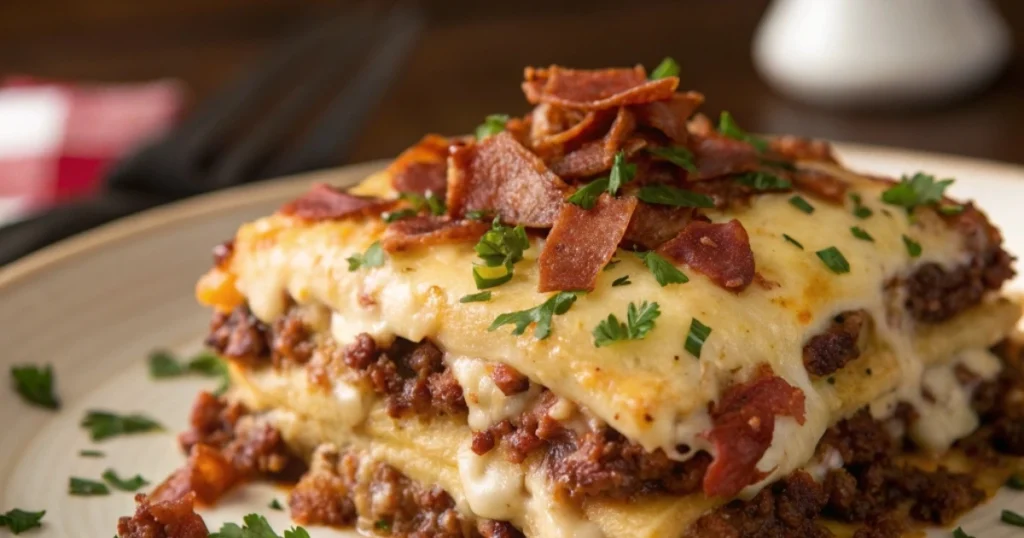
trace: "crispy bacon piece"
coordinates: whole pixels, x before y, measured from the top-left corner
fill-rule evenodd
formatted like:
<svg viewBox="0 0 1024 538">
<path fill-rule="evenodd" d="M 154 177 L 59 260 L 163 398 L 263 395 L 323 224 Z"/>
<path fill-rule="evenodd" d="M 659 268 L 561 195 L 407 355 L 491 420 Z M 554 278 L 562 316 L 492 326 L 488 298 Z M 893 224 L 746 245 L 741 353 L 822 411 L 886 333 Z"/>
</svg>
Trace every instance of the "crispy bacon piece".
<svg viewBox="0 0 1024 538">
<path fill-rule="evenodd" d="M 428 134 L 416 144 L 403 152 L 388 168 L 388 172 L 391 176 L 392 184 L 396 191 L 424 194 L 431 192 L 439 194 L 445 192 L 447 181 L 447 159 L 450 140 L 438 135 Z"/>
<path fill-rule="evenodd" d="M 826 141 L 787 135 L 770 138 L 770 149 L 772 153 L 780 156 L 787 160 L 796 161 L 817 161 L 833 163 L 838 162 L 833 153 L 831 144 Z"/>
<path fill-rule="evenodd" d="M 715 134 L 708 134 L 707 136 L 697 135 L 691 135 L 691 147 L 698 172 L 687 177 L 691 180 L 703 180 L 731 174 L 757 170 L 760 166 L 759 156 L 755 148 L 748 143 Z"/>
<path fill-rule="evenodd" d="M 419 247 L 441 244 L 463 242 L 475 242 L 488 230 L 489 224 L 473 220 L 452 220 L 446 217 L 424 216 L 419 216 L 394 222 L 388 228 L 382 239 L 381 244 L 384 249 L 389 252 L 397 252 Z"/>
<path fill-rule="evenodd" d="M 844 204 L 848 186 L 847 183 L 829 174 L 811 170 L 798 170 L 789 175 L 795 188 L 799 190 L 810 194 L 815 197 L 831 203 L 840 205 Z"/>
<path fill-rule="evenodd" d="M 117 535 L 121 538 L 207 538 L 209 532 L 202 518 L 194 512 L 195 495 L 190 493 L 175 499 L 158 502 L 153 502 L 142 494 L 135 495 L 136 511 L 132 517 L 120 517 L 117 527 Z"/>
<path fill-rule="evenodd" d="M 649 81 L 643 67 L 593 70 L 575 70 L 552 66 L 547 69 L 526 68 L 523 89 L 530 104 L 549 103 L 568 108 L 584 110 L 599 110 L 666 100 L 672 97 L 678 85 L 678 77 L 670 77 Z"/>
<path fill-rule="evenodd" d="M 348 217 L 377 215 L 394 205 L 394 201 L 353 195 L 329 185 L 320 183 L 315 185 L 305 194 L 299 198 L 285 205 L 278 211 L 282 214 L 313 221 L 342 219 Z"/>
<path fill-rule="evenodd" d="M 677 236 L 657 249 L 659 253 L 679 263 L 684 263 L 708 277 L 718 285 L 731 291 L 741 291 L 753 281 L 755 271 L 754 260 L 747 233 L 741 223 L 735 219 L 725 223 L 713 223 L 701 221 L 692 221 Z"/>
<path fill-rule="evenodd" d="M 583 143 L 593 139 L 606 130 L 615 117 L 613 111 L 595 111 L 585 112 L 565 109 L 547 103 L 543 103 L 534 108 L 531 114 L 530 137 L 532 149 L 541 156 L 551 156 L 560 155 L 577 148 Z"/>
<path fill-rule="evenodd" d="M 696 92 L 687 92 L 680 94 L 674 94 L 670 100 L 649 103 L 632 107 L 639 124 L 659 130 L 677 144 L 684 144 L 688 138 L 687 123 L 688 119 L 704 101 L 704 96 Z"/>
<path fill-rule="evenodd" d="M 548 237 L 539 259 L 540 273 L 538 290 L 542 292 L 569 290 L 593 290 L 597 276 L 614 254 L 628 226 L 637 204 L 636 198 L 613 198 L 603 193 L 593 208 L 585 210 L 573 204 L 565 204 Z"/>
<path fill-rule="evenodd" d="M 470 144 L 453 150 L 450 160 L 447 200 L 449 215 L 456 220 L 465 217 L 466 213 L 473 210 L 496 212 L 503 222 L 538 228 L 546 228 L 552 225 L 560 210 L 567 190 L 565 183 L 548 169 L 543 161 L 520 144 L 508 132 L 502 132 L 476 144 Z"/>
<path fill-rule="evenodd" d="M 757 470 L 756 465 L 772 442 L 775 416 L 791 416 L 801 425 L 805 420 L 805 396 L 803 392 L 775 375 L 769 366 L 764 364 L 752 380 L 730 387 L 710 410 L 713 426 L 705 435 L 716 446 L 717 456 L 708 468 L 703 480 L 703 490 L 707 496 L 733 497 L 745 487 L 763 478 L 766 474 Z"/>
<path fill-rule="evenodd" d="M 638 138 L 627 140 L 634 131 L 636 126 L 635 116 L 626 108 L 620 108 L 609 131 L 602 140 L 595 141 L 584 144 L 581 148 L 553 161 L 551 165 L 551 171 L 561 177 L 589 177 L 608 170 L 612 167 L 615 154 L 623 148 L 630 155 L 647 143 Z"/>
<path fill-rule="evenodd" d="M 633 214 L 632 219 L 626 231 L 624 238 L 627 242 L 645 247 L 647 249 L 656 249 L 680 233 L 693 218 L 693 208 L 686 208 L 651 204 L 640 202 Z"/>
</svg>

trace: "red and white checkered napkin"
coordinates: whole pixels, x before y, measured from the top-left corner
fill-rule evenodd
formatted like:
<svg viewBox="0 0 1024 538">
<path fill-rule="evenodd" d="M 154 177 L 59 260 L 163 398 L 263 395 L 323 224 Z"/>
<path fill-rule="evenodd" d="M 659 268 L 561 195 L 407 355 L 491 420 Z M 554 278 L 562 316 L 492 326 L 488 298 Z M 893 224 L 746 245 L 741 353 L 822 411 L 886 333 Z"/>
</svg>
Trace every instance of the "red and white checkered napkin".
<svg viewBox="0 0 1024 538">
<path fill-rule="evenodd" d="M 79 85 L 14 76 L 0 82 L 0 225 L 33 211 L 95 193 L 100 187 L 103 174 L 109 165 L 148 139 L 160 134 L 173 124 L 183 106 L 184 92 L 177 82 L 166 80 L 146 83 L 103 85 L 95 84 Z"/>
</svg>

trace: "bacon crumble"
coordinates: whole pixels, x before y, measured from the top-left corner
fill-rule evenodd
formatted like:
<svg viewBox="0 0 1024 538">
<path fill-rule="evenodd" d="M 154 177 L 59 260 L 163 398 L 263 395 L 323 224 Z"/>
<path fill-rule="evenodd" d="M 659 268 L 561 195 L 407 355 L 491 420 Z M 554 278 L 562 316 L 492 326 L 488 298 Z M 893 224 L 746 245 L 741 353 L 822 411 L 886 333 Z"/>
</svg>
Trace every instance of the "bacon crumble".
<svg viewBox="0 0 1024 538">
<path fill-rule="evenodd" d="M 439 194 L 445 192 L 447 183 L 447 158 L 451 141 L 443 136 L 428 134 L 416 144 L 406 150 L 389 166 L 388 171 L 391 178 L 392 184 L 396 191 L 423 194 L 430 192 Z"/>
<path fill-rule="evenodd" d="M 712 223 L 701 221 L 692 221 L 677 236 L 660 247 L 657 252 L 677 262 L 684 263 L 708 277 L 718 285 L 726 289 L 737 292 L 746 288 L 753 280 L 755 272 L 754 260 L 747 233 L 741 223 L 735 219 L 725 223 Z"/>
<path fill-rule="evenodd" d="M 310 221 L 343 219 L 349 217 L 378 215 L 394 205 L 395 201 L 353 195 L 329 185 L 321 183 L 314 185 L 306 194 L 284 206 L 278 211 L 282 214 Z"/>
<path fill-rule="evenodd" d="M 419 216 L 397 221 L 389 226 L 381 241 L 381 246 L 388 252 L 398 252 L 426 246 L 464 242 L 476 242 L 489 228 L 489 224 L 473 220 L 452 220 L 446 217 Z"/>
</svg>

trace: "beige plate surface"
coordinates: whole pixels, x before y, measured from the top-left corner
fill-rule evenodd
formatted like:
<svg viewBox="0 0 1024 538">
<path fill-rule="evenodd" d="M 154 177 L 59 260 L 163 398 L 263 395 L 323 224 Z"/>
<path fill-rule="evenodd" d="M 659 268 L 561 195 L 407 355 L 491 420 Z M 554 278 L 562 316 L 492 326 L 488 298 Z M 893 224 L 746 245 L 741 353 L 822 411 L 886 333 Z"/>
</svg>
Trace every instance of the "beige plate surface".
<svg viewBox="0 0 1024 538">
<path fill-rule="evenodd" d="M 317 180 L 346 185 L 383 166 L 378 162 L 221 192 L 161 208 L 123 220 L 53 246 L 0 270 L 0 418 L 0 513 L 15 507 L 47 511 L 44 527 L 25 536 L 90 538 L 112 536 L 117 517 L 133 512 L 132 494 L 115 492 L 105 497 L 73 497 L 66 495 L 69 476 L 97 479 L 107 467 L 129 476 L 139 473 L 156 483 L 182 462 L 173 434 L 185 427 L 190 404 L 199 389 L 213 387 L 213 381 L 199 379 L 149 380 L 144 359 L 149 351 L 159 346 L 186 354 L 198 350 L 209 314 L 194 303 L 192 292 L 196 277 L 210 266 L 210 247 L 231 236 L 239 223 L 267 214 Z M 1004 231 L 1010 251 L 1024 254 L 1024 168 L 961 158 L 852 145 L 839 145 L 841 155 L 851 167 L 870 172 L 895 175 L 919 170 L 960 178 L 951 191 L 957 197 L 976 199 Z M 12 364 L 51 363 L 55 369 L 63 408 L 54 414 L 24 405 L 8 387 L 7 372 Z M 117 438 L 92 444 L 78 423 L 89 409 L 143 412 L 163 422 L 168 432 Z M 286 514 L 267 508 L 273 498 L 285 501 L 285 493 L 267 485 L 240 490 L 215 509 L 203 513 L 212 529 L 252 511 L 267 515 L 279 533 L 289 524 Z M 993 501 L 973 512 L 962 522 L 965 529 L 979 538 L 1019 536 L 1021 529 L 999 524 L 999 509 L 1009 508 L 1024 512 L 1024 495 L 1004 491 Z M 78 457 L 81 449 L 99 449 L 107 455 L 101 459 Z M 347 534 L 314 528 L 313 537 L 343 536 Z M 931 536 L 949 536 L 949 531 L 934 531 Z"/>
</svg>

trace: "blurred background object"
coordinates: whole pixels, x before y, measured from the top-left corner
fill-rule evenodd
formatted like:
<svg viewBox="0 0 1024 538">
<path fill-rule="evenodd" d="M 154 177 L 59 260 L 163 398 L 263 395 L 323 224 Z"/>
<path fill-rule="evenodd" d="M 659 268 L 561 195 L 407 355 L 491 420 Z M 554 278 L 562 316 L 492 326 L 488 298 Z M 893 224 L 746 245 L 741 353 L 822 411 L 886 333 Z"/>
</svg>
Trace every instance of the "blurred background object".
<svg viewBox="0 0 1024 538">
<path fill-rule="evenodd" d="M 120 165 L 110 188 L 95 182 L 74 192 L 88 198 L 0 230 L 0 264 L 72 233 L 129 213 L 200 192 L 282 173 L 393 156 L 428 132 L 451 134 L 470 132 L 488 113 L 520 114 L 528 108 L 519 89 L 523 66 L 556 64 L 585 68 L 642 63 L 651 68 L 667 55 L 682 64 L 682 87 L 707 94 L 706 112 L 713 117 L 727 109 L 748 129 L 944 152 L 1024 163 L 1024 56 L 1024 1 L 1004 0 L 991 2 L 1008 25 L 1014 47 L 1006 68 L 990 87 L 932 108 L 863 113 L 817 108 L 781 96 L 756 74 L 751 52 L 755 34 L 769 1 L 659 0 L 626 2 L 608 0 L 529 0 L 483 2 L 456 0 L 338 2 L 323 0 L 179 0 L 172 2 L 128 2 L 121 0 L 6 0 L 0 3 L 0 74 L 26 74 L 65 82 L 63 88 L 147 84 L 151 81 L 174 79 L 189 97 L 183 120 L 168 136 Z M 0 132 L 15 140 L 34 131 L 23 116 L 0 116 Z M 24 172 L 0 172 L 0 198 L 27 190 Z M 795 4 L 910 2 L 973 3 L 980 0 L 790 0 Z M 119 106 L 111 106 L 91 122 L 118 130 Z M 950 33 L 951 50 L 968 49 L 971 44 Z M 862 40 L 845 41 L 846 53 L 857 52 Z M 96 168 L 96 179 L 112 170 L 106 161 Z M 305 50 L 295 42 L 314 41 Z"/>
</svg>

